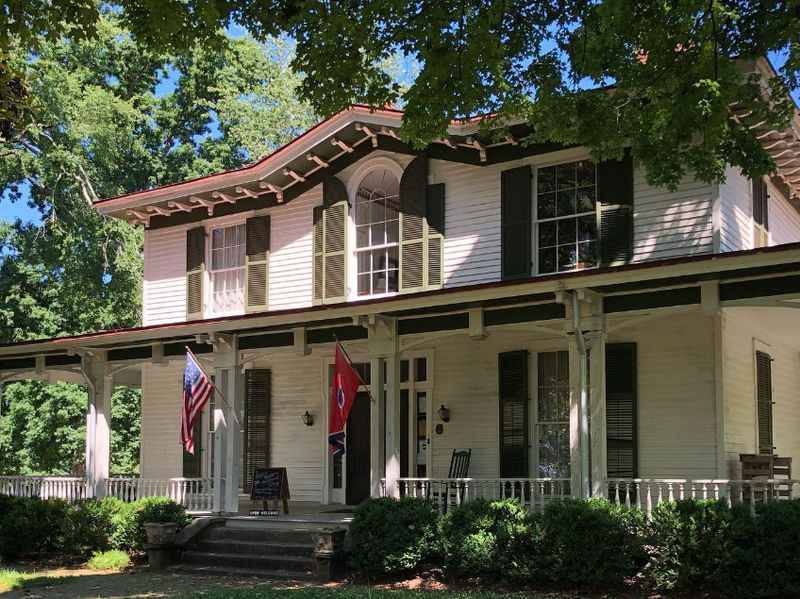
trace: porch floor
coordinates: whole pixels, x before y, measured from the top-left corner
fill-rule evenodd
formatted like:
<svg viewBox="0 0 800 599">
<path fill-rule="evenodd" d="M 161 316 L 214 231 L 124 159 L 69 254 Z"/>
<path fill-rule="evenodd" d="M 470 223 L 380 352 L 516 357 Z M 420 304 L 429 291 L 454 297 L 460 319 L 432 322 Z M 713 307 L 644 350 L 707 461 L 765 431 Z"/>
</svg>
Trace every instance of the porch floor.
<svg viewBox="0 0 800 599">
<path fill-rule="evenodd" d="M 260 501 L 252 502 L 247 496 L 240 496 L 239 509 L 236 515 L 228 515 L 227 518 L 235 520 L 272 521 L 292 523 L 327 524 L 347 524 L 352 521 L 354 507 L 338 504 L 322 504 L 317 502 L 289 501 L 289 514 L 279 513 L 277 518 L 257 516 L 250 516 L 250 511 L 263 509 Z"/>
</svg>

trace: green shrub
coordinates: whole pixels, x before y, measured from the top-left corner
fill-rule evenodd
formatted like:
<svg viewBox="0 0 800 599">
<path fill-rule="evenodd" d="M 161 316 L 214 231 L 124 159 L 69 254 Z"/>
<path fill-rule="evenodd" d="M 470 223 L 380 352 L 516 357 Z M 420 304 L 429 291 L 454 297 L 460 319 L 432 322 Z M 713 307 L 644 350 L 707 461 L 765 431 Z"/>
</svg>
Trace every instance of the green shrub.
<svg viewBox="0 0 800 599">
<path fill-rule="evenodd" d="M 145 522 L 174 522 L 181 528 L 187 525 L 192 519 L 187 515 L 184 507 L 165 497 L 151 497 L 138 500 L 134 502 L 122 505 L 112 518 L 112 533 L 109 540 L 112 548 L 125 551 L 142 551 L 146 542 L 146 534 L 144 528 Z"/>
<path fill-rule="evenodd" d="M 426 500 L 411 498 L 403 498 L 398 501 L 390 498 L 370 499 L 356 509 L 350 531 L 352 543 L 351 560 L 355 569 L 369 576 L 375 576 L 413 571 L 432 557 L 435 552 L 437 513 L 435 507 Z"/>
<path fill-rule="evenodd" d="M 717 582 L 718 587 L 731 597 L 787 597 L 800 595 L 800 500 L 791 500 L 758 505 L 756 515 L 752 516 L 747 506 L 734 510 L 729 540 Z"/>
<path fill-rule="evenodd" d="M 111 550 L 103 552 L 96 552 L 88 562 L 87 567 L 93 570 L 118 570 L 126 568 L 130 565 L 130 557 L 126 552 L 118 550 Z"/>
<path fill-rule="evenodd" d="M 647 570 L 647 578 L 654 587 L 663 590 L 692 590 L 713 588 L 720 575 L 723 562 L 730 554 L 730 536 L 733 513 L 723 502 L 683 500 L 681 501 L 660 503 L 653 511 L 649 526 L 649 562 Z"/>
<path fill-rule="evenodd" d="M 615 587 L 621 585 L 626 577 L 633 576 L 644 561 L 645 556 L 642 544 L 643 517 L 640 512 L 613 505 L 607 501 L 599 499 L 584 501 L 564 499 L 548 503 L 541 517 L 541 543 L 532 556 L 535 561 L 530 567 L 530 571 L 538 580 L 561 584 L 600 587 Z"/>
<path fill-rule="evenodd" d="M 110 536 L 113 526 L 114 515 L 125 505 L 122 501 L 112 498 L 105 498 L 99 501 L 95 500 L 83 501 L 71 507 L 67 513 L 67 523 L 69 527 L 69 532 L 62 550 L 66 554 L 81 556 L 89 555 L 93 553 L 108 550 L 110 546 Z"/>
<path fill-rule="evenodd" d="M 538 529 L 533 520 L 515 499 L 491 502 L 479 499 L 466 503 L 451 510 L 442 518 L 440 527 L 444 564 L 449 573 L 474 576 L 518 578 L 526 576 L 525 563 L 520 560 L 521 546 L 535 546 L 534 538 Z"/>
<path fill-rule="evenodd" d="M 67 515 L 70 507 L 66 502 L 59 500 L 42 500 L 36 497 L 26 498 L 4 497 L 0 501 L 0 558 L 11 559 L 25 555 L 54 553 L 62 550 L 71 534 Z"/>
</svg>

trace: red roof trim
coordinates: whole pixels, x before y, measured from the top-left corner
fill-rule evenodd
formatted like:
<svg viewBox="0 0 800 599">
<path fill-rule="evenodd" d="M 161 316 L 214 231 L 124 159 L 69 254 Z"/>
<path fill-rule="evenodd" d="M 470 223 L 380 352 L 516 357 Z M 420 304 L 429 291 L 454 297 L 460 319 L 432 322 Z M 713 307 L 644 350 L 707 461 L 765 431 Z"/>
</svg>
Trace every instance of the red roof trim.
<svg viewBox="0 0 800 599">
<path fill-rule="evenodd" d="M 800 242 L 795 243 L 717 254 L 707 254 L 664 259 L 621 266 L 529 277 L 510 281 L 500 281 L 448 288 L 409 295 L 408 298 L 432 297 L 484 289 L 499 288 L 531 283 L 558 280 L 574 279 L 597 274 L 638 271 L 667 266 L 707 261 L 712 262 L 746 256 L 774 253 L 800 249 Z M 113 329 L 77 335 L 0 344 L 0 348 L 48 343 L 63 343 L 68 346 L 70 342 L 85 339 L 98 339 L 112 337 L 124 334 L 173 328 L 182 329 L 192 325 L 204 325 L 218 323 L 243 321 L 255 318 L 319 312 L 338 308 L 376 305 L 396 301 L 398 296 L 327 305 L 259 312 L 208 319 L 151 325 L 121 329 Z M 186 331 L 186 335 L 194 334 Z"/>
</svg>

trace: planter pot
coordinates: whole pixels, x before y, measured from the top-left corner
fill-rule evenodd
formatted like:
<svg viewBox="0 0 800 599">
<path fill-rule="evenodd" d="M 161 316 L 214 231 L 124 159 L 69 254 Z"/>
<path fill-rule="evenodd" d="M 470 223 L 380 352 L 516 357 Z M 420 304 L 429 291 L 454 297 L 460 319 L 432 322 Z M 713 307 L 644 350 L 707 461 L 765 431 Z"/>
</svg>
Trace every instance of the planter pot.
<svg viewBox="0 0 800 599">
<path fill-rule="evenodd" d="M 173 523 L 157 523 L 151 522 L 144 524 L 148 545 L 153 546 L 165 546 L 173 544 L 177 533 L 177 524 Z"/>
</svg>

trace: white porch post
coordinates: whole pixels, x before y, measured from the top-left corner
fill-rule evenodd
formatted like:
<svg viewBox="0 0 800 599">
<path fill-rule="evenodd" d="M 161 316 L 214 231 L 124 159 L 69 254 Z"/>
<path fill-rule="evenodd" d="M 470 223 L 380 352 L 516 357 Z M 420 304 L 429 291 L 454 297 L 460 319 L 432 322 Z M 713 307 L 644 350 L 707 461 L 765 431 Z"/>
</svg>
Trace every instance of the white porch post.
<svg viewBox="0 0 800 599">
<path fill-rule="evenodd" d="M 92 356 L 84 355 L 82 366 L 87 385 L 88 395 L 88 404 L 86 422 L 85 457 L 85 474 L 93 494 L 96 498 L 102 498 L 105 494 L 106 482 L 109 476 L 110 464 L 110 443 L 111 397 L 113 390 L 113 377 L 107 373 L 107 365 L 104 353 L 97 352 Z"/>
<path fill-rule="evenodd" d="M 590 347 L 589 366 L 590 370 L 589 427 L 590 431 L 591 493 L 593 497 L 605 497 L 607 493 L 607 429 L 606 406 L 605 363 L 605 351 L 606 343 L 605 324 L 604 319 L 600 321 L 603 328 L 586 336 Z"/>
<path fill-rule="evenodd" d="M 384 388 L 385 384 L 383 368 L 384 359 L 372 357 L 370 361 L 370 371 L 371 375 L 370 388 L 370 393 L 373 399 L 373 403 L 371 407 L 370 463 L 371 467 L 370 481 L 371 497 L 379 497 L 381 493 L 381 480 L 384 476 L 385 468 L 385 436 L 384 419 L 385 413 Z"/>
<path fill-rule="evenodd" d="M 240 424 L 242 416 L 240 410 L 242 403 L 240 397 L 243 387 L 238 355 L 238 340 L 235 336 L 221 335 L 213 339 L 214 351 L 215 384 L 224 397 L 217 395 L 213 417 L 215 426 L 214 460 L 215 468 L 215 502 L 219 512 L 236 513 L 239 508 L 239 495 L 241 440 Z"/>
<path fill-rule="evenodd" d="M 376 441 L 372 448 L 372 456 L 380 455 L 384 450 L 379 446 L 385 438 L 384 474 L 387 496 L 399 497 L 400 457 L 400 425 L 399 338 L 397 334 L 397 324 L 395 319 L 377 316 L 371 317 L 368 323 L 368 343 L 369 351 L 374 363 L 380 363 L 382 358 L 386 363 L 386 375 L 385 436 L 380 434 L 383 424 L 383 416 L 381 407 L 373 411 L 372 427 Z M 379 468 L 373 468 L 372 485 L 373 492 L 380 489 L 380 476 L 377 475 Z M 373 384 L 373 396 L 378 404 L 382 395 L 382 388 L 375 393 Z M 382 375 L 373 369 L 371 375 L 374 381 L 380 381 Z"/>
</svg>

